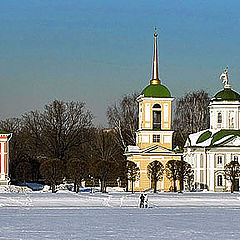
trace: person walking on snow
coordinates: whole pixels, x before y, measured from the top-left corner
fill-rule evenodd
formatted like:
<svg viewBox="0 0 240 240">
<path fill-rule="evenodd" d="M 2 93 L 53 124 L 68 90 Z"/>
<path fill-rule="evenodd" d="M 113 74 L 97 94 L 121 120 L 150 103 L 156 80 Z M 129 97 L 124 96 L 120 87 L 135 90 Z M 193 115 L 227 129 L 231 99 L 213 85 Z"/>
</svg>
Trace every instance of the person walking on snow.
<svg viewBox="0 0 240 240">
<path fill-rule="evenodd" d="M 140 208 L 144 208 L 144 204 L 145 198 L 142 192 L 139 198 L 140 202 Z"/>
<path fill-rule="evenodd" d="M 148 196 L 145 192 L 144 197 L 144 208 L 148 208 Z"/>
</svg>

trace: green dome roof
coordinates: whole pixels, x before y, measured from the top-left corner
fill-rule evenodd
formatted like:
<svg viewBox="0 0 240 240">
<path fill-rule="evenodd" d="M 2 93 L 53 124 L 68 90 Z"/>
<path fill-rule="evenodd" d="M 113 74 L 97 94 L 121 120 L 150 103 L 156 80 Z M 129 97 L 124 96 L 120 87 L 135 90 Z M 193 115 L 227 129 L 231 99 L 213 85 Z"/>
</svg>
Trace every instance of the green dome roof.
<svg viewBox="0 0 240 240">
<path fill-rule="evenodd" d="M 213 99 L 214 100 L 218 100 L 222 101 L 220 100 L 233 101 L 240 101 L 240 95 L 236 92 L 234 91 L 230 88 L 225 88 L 225 89 L 217 93 Z"/>
<path fill-rule="evenodd" d="M 171 94 L 167 87 L 164 86 L 160 84 L 151 84 L 147 86 L 142 92 L 142 94 L 146 97 L 153 97 L 170 98 L 171 96 Z"/>
</svg>

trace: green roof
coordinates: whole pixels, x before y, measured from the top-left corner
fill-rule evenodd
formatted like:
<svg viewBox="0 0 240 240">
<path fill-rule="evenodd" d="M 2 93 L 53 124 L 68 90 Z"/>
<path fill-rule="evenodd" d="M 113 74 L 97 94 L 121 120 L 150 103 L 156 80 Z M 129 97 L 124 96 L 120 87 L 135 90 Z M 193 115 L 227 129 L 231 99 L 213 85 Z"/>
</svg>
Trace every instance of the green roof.
<svg viewBox="0 0 240 240">
<path fill-rule="evenodd" d="M 240 130 L 226 129 L 222 129 L 217 131 L 212 129 L 208 129 L 206 130 L 201 132 L 200 136 L 199 133 L 190 134 L 187 138 L 190 144 L 190 146 L 203 147 L 214 147 L 223 145 L 238 136 L 239 138 L 240 136 Z"/>
<path fill-rule="evenodd" d="M 171 96 L 171 94 L 167 87 L 164 86 L 160 84 L 151 84 L 147 86 L 142 92 L 142 94 L 146 97 L 153 97 L 170 98 Z"/>
<path fill-rule="evenodd" d="M 204 132 L 203 134 L 201 134 L 199 138 L 198 138 L 196 143 L 201 143 L 205 141 L 211 137 L 212 135 L 213 134 L 209 131 Z"/>
<path fill-rule="evenodd" d="M 219 140 L 227 136 L 231 135 L 236 136 L 240 136 L 240 130 L 223 130 L 223 129 L 219 131 L 214 134 L 213 133 L 211 144 L 212 145 Z"/>
<path fill-rule="evenodd" d="M 225 88 L 225 89 L 221 91 L 216 94 L 213 100 L 218 100 L 222 101 L 220 100 L 233 101 L 240 101 L 240 95 L 236 92 L 234 91 L 230 88 Z"/>
</svg>

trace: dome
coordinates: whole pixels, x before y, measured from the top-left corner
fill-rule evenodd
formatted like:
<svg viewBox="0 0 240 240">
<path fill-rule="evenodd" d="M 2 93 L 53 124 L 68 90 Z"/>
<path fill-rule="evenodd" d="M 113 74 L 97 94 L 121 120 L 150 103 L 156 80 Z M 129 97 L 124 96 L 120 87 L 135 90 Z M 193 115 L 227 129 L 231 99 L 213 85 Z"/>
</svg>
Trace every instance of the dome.
<svg viewBox="0 0 240 240">
<path fill-rule="evenodd" d="M 234 91 L 230 88 L 225 88 L 224 90 L 220 91 L 216 94 L 212 100 L 221 101 L 223 100 L 228 101 L 240 101 L 240 95 L 238 93 Z"/>
<path fill-rule="evenodd" d="M 164 86 L 160 84 L 151 84 L 147 86 L 142 92 L 142 94 L 145 96 L 143 97 L 148 97 L 165 98 L 170 98 L 171 96 L 171 94 L 167 87 Z"/>
</svg>

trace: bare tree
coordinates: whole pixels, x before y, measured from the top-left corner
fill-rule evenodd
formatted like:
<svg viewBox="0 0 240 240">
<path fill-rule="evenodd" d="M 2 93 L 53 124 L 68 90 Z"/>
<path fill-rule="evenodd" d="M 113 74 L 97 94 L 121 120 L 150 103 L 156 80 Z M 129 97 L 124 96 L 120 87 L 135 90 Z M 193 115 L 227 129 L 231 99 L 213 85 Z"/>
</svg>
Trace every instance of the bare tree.
<svg viewBox="0 0 240 240">
<path fill-rule="evenodd" d="M 100 179 L 102 188 L 101 190 L 104 192 L 106 191 L 106 186 L 107 180 L 117 179 L 118 176 L 121 175 L 120 171 L 123 168 L 119 168 L 120 163 L 123 159 L 123 157 L 122 153 L 114 140 L 115 140 L 115 133 L 113 130 L 109 129 L 97 129 L 95 130 L 94 139 L 90 147 L 91 147 L 93 155 L 92 157 L 95 159 L 94 167 L 93 171 L 95 176 Z M 106 165 L 105 167 L 103 166 Z"/>
<path fill-rule="evenodd" d="M 79 189 L 80 185 L 81 187 L 82 180 L 88 176 L 88 166 L 86 162 L 80 159 L 75 158 L 71 158 L 67 163 L 68 176 L 70 180 L 72 180 L 74 183 L 74 191 L 78 193 Z"/>
<path fill-rule="evenodd" d="M 156 161 L 154 161 L 150 163 L 149 164 L 147 168 L 148 179 L 149 178 L 152 182 L 153 180 L 154 186 L 154 193 L 156 193 L 157 189 L 157 182 L 161 180 L 162 180 L 164 172 L 164 167 L 160 161 L 154 160 Z"/>
<path fill-rule="evenodd" d="M 177 191 L 176 182 L 178 178 L 179 167 L 178 166 L 177 160 L 169 160 L 166 165 L 165 167 L 166 173 L 167 178 L 173 182 L 173 189 L 175 193 Z"/>
<path fill-rule="evenodd" d="M 34 111 L 28 113 L 23 116 L 24 124 L 26 130 L 28 142 L 27 143 L 32 149 L 35 153 L 38 156 L 62 159 L 69 159 L 76 149 L 77 149 L 84 143 L 91 141 L 92 116 L 90 112 L 85 108 L 85 104 L 80 102 L 66 102 L 55 100 L 50 104 L 45 106 L 44 112 Z"/>
<path fill-rule="evenodd" d="M 61 183 L 63 180 L 63 179 L 65 172 L 64 162 L 62 160 L 58 159 L 54 158 L 56 159 L 50 159 L 46 160 L 41 164 L 40 168 L 40 172 L 43 177 L 49 182 L 51 186 L 52 192 L 53 194 L 55 191 L 55 187 L 57 183 Z"/>
<path fill-rule="evenodd" d="M 139 167 L 137 167 L 136 163 L 135 163 L 131 161 L 127 161 L 126 164 L 126 170 L 127 180 L 131 181 L 131 184 L 132 188 L 131 189 L 133 194 L 134 192 L 134 182 L 139 179 L 140 175 L 140 171 Z"/>
<path fill-rule="evenodd" d="M 15 172 L 16 170 L 16 176 L 19 181 L 23 181 L 25 183 L 30 180 L 31 180 L 32 174 L 32 167 L 30 163 L 26 162 L 20 162 L 17 166 Z"/>
<path fill-rule="evenodd" d="M 174 144 L 182 147 L 186 139 L 189 134 L 193 133 L 209 128 L 210 117 L 208 107 L 210 100 L 209 94 L 202 90 L 202 91 L 191 92 L 187 94 L 181 98 L 177 99 L 175 107 L 174 116 L 173 127 L 175 132 L 174 135 Z"/>
<path fill-rule="evenodd" d="M 119 146 L 121 147 L 122 151 L 124 151 L 128 145 L 135 145 L 135 133 L 138 128 L 138 106 L 136 100 L 136 99 L 139 94 L 137 93 L 131 93 L 133 94 L 126 95 L 122 97 L 119 101 L 108 107 L 107 114 L 109 124 L 111 128 L 114 128 L 117 134 L 116 136 L 116 140 Z"/>
<path fill-rule="evenodd" d="M 189 182 L 193 176 L 193 172 L 192 168 L 190 164 L 182 160 L 180 161 L 176 161 L 177 169 L 177 180 L 179 180 L 180 186 L 180 191 L 182 192 L 184 189 L 184 182 L 189 183 Z"/>
<path fill-rule="evenodd" d="M 106 193 L 107 181 L 111 180 L 115 180 L 117 177 L 116 178 L 116 173 L 118 169 L 118 164 L 114 161 L 110 161 L 102 160 L 97 163 L 95 169 L 95 175 L 99 180 L 100 178 L 101 184 L 101 192 Z"/>
<path fill-rule="evenodd" d="M 230 180 L 231 184 L 231 192 L 232 194 L 235 188 L 236 180 L 237 179 L 238 179 L 240 175 L 240 166 L 238 162 L 239 161 L 231 161 L 231 162 L 225 165 L 224 174 L 226 179 L 229 180 Z"/>
</svg>

